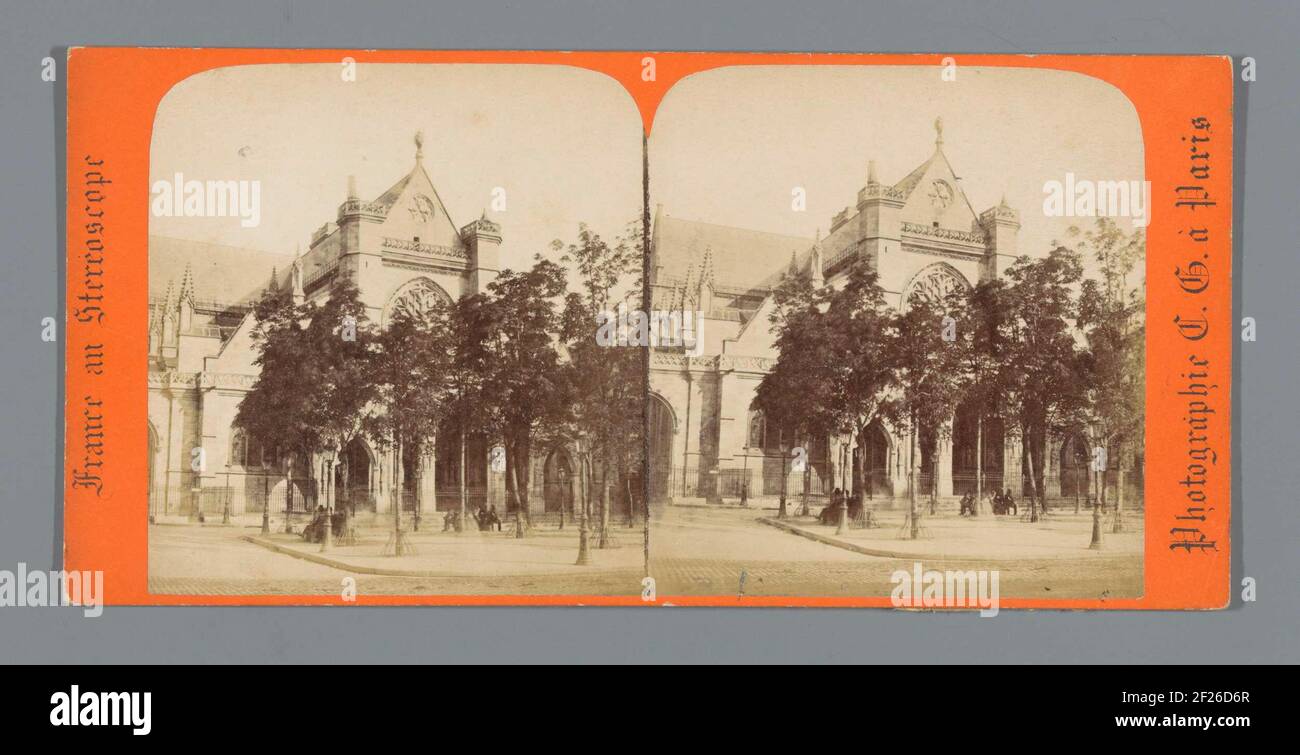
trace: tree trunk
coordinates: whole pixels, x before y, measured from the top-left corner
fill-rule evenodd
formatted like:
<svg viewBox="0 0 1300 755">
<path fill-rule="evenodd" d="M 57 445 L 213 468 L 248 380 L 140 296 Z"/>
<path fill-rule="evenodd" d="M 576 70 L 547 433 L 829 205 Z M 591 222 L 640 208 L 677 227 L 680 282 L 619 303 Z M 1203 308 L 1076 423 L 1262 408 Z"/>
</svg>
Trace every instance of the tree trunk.
<svg viewBox="0 0 1300 755">
<path fill-rule="evenodd" d="M 867 461 L 866 442 L 867 425 L 863 424 L 855 440 L 859 452 L 854 467 L 854 495 L 860 495 L 863 502 L 872 497 L 872 483 L 868 476 L 866 465 Z M 851 460 L 853 451 L 851 447 L 848 452 Z"/>
<path fill-rule="evenodd" d="M 332 451 L 325 457 L 322 483 L 325 490 L 325 515 L 323 524 L 324 528 L 320 550 L 324 552 L 331 549 L 333 536 L 332 527 L 332 518 L 334 509 L 333 492 L 333 471 L 336 454 Z"/>
<path fill-rule="evenodd" d="M 631 475 L 625 468 L 620 474 L 625 481 L 625 486 L 627 497 L 627 528 L 635 528 L 635 501 L 631 484 Z"/>
<path fill-rule="evenodd" d="M 394 473 L 392 478 L 394 503 L 393 508 L 394 527 L 393 540 L 393 556 L 400 556 L 403 552 L 403 538 L 401 510 L 403 505 L 404 483 L 403 443 L 399 435 L 394 446 Z"/>
<path fill-rule="evenodd" d="M 339 460 L 339 468 L 341 479 L 341 485 L 345 498 L 341 503 L 340 510 L 343 515 L 341 530 L 336 534 L 339 542 L 350 545 L 351 539 L 351 498 L 349 489 L 350 467 L 346 455 Z"/>
<path fill-rule="evenodd" d="M 436 475 L 437 465 L 437 435 L 436 432 L 431 440 L 428 456 L 429 466 L 427 473 L 431 482 L 433 504 L 435 515 L 437 510 L 437 479 Z M 418 532 L 422 520 L 424 504 L 423 496 L 425 475 L 424 462 L 422 453 L 421 462 L 420 489 L 414 523 L 414 530 Z"/>
<path fill-rule="evenodd" d="M 285 496 L 285 534 L 292 534 L 292 527 L 291 512 L 293 483 L 292 476 L 292 463 L 287 452 L 283 462 L 286 485 Z M 264 523 L 269 532 L 269 517 Z M 267 498 L 267 508 L 269 509 L 270 500 L 268 491 Z"/>
<path fill-rule="evenodd" d="M 975 499 L 977 507 L 983 499 L 983 446 L 982 442 L 983 428 L 983 418 L 982 413 L 977 413 L 976 471 L 975 490 Z"/>
<path fill-rule="evenodd" d="M 515 505 L 515 539 L 525 538 L 523 510 L 525 506 L 524 498 L 520 484 L 521 475 L 517 458 L 517 453 L 512 450 L 516 445 L 509 442 L 506 449 L 507 475 L 508 488 L 512 492 Z"/>
<path fill-rule="evenodd" d="M 919 539 L 919 532 L 917 501 L 918 466 L 917 449 L 918 435 L 915 415 L 913 415 L 910 435 L 909 448 L 909 516 L 910 528 L 909 533 L 910 539 Z"/>
<path fill-rule="evenodd" d="M 459 509 L 458 520 L 455 527 L 456 532 L 462 532 L 466 523 L 468 493 L 466 475 L 466 442 L 463 418 L 460 430 L 459 491 Z"/>
<path fill-rule="evenodd" d="M 610 466 L 607 453 L 602 453 L 601 485 L 602 489 L 600 507 L 598 549 L 607 549 L 610 545 L 609 533 L 610 499 L 610 487 L 609 474 Z"/>
<path fill-rule="evenodd" d="M 580 454 L 579 463 L 579 473 L 582 490 L 582 498 L 580 502 L 579 539 L 579 550 L 575 565 L 581 566 L 590 564 L 589 547 L 589 509 L 587 501 L 589 494 L 589 482 L 587 474 L 587 468 L 588 464 L 584 454 Z"/>
<path fill-rule="evenodd" d="M 1024 437 L 1029 441 L 1029 446 L 1026 447 L 1025 455 L 1030 481 L 1030 487 L 1031 491 L 1030 500 L 1030 522 L 1039 522 L 1038 495 L 1038 488 L 1036 482 L 1035 467 L 1032 449 L 1033 440 L 1026 428 Z"/>
<path fill-rule="evenodd" d="M 938 445 L 941 441 L 936 439 L 936 447 L 932 461 L 931 471 L 932 477 L 930 504 L 930 513 L 933 517 L 937 512 L 937 494 L 939 466 L 939 460 Z"/>
<path fill-rule="evenodd" d="M 1093 525 L 1090 545 L 1090 549 L 1099 550 L 1102 548 L 1101 515 L 1101 497 L 1099 494 L 1094 496 L 1093 513 Z M 1094 479 L 1102 473 L 1094 471 Z"/>
<path fill-rule="evenodd" d="M 517 473 L 518 492 L 520 499 L 520 511 L 524 524 L 525 530 L 531 529 L 530 497 L 531 493 L 531 452 L 529 440 L 526 437 L 517 444 L 517 461 L 516 465 Z"/>
<path fill-rule="evenodd" d="M 782 446 L 782 455 L 781 480 L 778 519 L 787 519 L 787 466 L 786 462 L 788 457 L 787 451 Z"/>
<path fill-rule="evenodd" d="M 1114 520 L 1112 532 L 1117 534 L 1124 531 L 1122 517 L 1122 510 L 1124 494 L 1123 444 L 1121 442 L 1117 448 L 1119 459 L 1116 465 L 1117 473 L 1117 484 Z"/>
</svg>

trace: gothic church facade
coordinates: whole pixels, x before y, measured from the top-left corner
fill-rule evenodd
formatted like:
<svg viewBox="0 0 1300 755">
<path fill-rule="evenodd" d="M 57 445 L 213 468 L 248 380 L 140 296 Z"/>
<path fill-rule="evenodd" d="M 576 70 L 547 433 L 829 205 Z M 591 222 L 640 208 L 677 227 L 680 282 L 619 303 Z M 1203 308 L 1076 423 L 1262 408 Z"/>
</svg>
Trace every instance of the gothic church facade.
<svg viewBox="0 0 1300 755">
<path fill-rule="evenodd" d="M 894 183 L 881 182 L 872 161 L 854 203 L 833 215 L 826 238 L 793 237 L 678 219 L 657 208 L 652 231 L 650 273 L 654 310 L 695 311 L 702 320 L 702 343 L 692 356 L 683 349 L 657 348 L 651 354 L 649 425 L 652 500 L 737 500 L 744 486 L 749 497 L 776 496 L 782 487 L 783 450 L 798 443 L 770 427 L 751 406 L 758 384 L 777 358 L 770 326 L 774 289 L 787 272 L 806 272 L 817 285 L 836 285 L 851 258 L 865 258 L 877 273 L 888 302 L 901 309 L 914 297 L 937 297 L 997 276 L 1023 251 L 1018 248 L 1019 214 L 1003 201 L 987 209 L 973 207 L 943 149 L 942 122 L 937 120 L 934 153 L 906 176 Z M 1008 487 L 1021 494 L 1023 475 L 1022 443 L 1016 433 L 993 420 L 985 421 L 977 444 L 977 407 L 962 407 L 949 421 L 947 432 L 931 432 L 920 439 L 918 493 L 946 498 L 974 490 L 977 466 L 983 469 L 983 490 Z M 827 493 L 836 486 L 887 499 L 908 496 L 910 436 L 877 420 L 862 437 L 817 439 L 802 452 L 812 468 L 813 492 Z M 1081 435 L 1051 438 L 1046 469 L 1050 497 L 1087 493 L 1086 450 Z M 791 471 L 786 474 L 785 488 L 795 496 L 802 490 L 803 475 Z M 851 479 L 858 455 L 865 455 L 866 480 Z"/>
</svg>

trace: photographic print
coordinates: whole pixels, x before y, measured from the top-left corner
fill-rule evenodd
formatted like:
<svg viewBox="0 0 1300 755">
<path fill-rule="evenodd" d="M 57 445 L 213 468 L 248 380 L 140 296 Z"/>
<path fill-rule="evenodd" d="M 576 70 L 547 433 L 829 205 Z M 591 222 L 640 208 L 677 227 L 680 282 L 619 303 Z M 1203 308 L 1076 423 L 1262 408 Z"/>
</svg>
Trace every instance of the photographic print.
<svg viewBox="0 0 1300 755">
<path fill-rule="evenodd" d="M 699 344 L 654 350 L 650 380 L 651 484 L 659 565 L 675 591 L 775 595 L 888 595 L 893 573 L 914 569 L 1000 574 L 1001 595 L 1104 598 L 1142 595 L 1146 227 L 1153 198 L 1144 173 L 1142 130 L 1134 107 L 1117 88 L 1091 77 L 1062 71 L 965 67 L 950 82 L 929 66 L 854 67 L 733 67 L 698 74 L 678 84 L 660 107 L 650 145 L 655 211 L 650 253 L 655 309 L 693 311 Z"/>
<path fill-rule="evenodd" d="M 1200 57 L 75 48 L 69 53 L 66 536 L 68 564 L 105 573 L 105 602 L 153 604 L 780 606 L 944 610 L 1221 608 L 1228 599 L 1231 331 L 1216 324 L 1231 312 L 1232 168 L 1231 61 Z"/>
<path fill-rule="evenodd" d="M 412 594 L 639 593 L 643 566 L 639 439 L 642 366 L 636 353 L 602 354 L 587 347 L 597 312 L 640 280 L 641 153 L 635 111 L 615 82 L 591 72 L 556 66 L 368 66 L 356 77 L 337 65 L 265 65 L 217 69 L 192 76 L 168 91 L 155 120 L 150 155 L 148 375 L 149 573 L 151 591 L 187 594 L 340 593 L 340 577 L 355 576 L 358 591 Z"/>
</svg>

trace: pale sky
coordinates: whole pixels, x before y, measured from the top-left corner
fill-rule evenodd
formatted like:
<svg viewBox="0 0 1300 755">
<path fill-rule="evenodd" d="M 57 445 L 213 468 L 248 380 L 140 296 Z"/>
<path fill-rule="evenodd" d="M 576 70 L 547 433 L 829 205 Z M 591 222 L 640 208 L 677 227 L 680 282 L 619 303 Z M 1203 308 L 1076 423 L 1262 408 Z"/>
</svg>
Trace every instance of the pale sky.
<svg viewBox="0 0 1300 755">
<path fill-rule="evenodd" d="M 1043 70 L 958 67 L 955 81 L 941 81 L 939 66 L 834 66 L 734 67 L 695 74 L 671 88 L 658 111 L 650 137 L 651 201 L 672 216 L 811 238 L 819 228 L 826 235 L 833 214 L 856 203 L 857 190 L 866 183 L 868 159 L 875 159 L 880 182 L 895 184 L 934 153 L 936 116 L 944 119 L 943 148 L 977 214 L 1005 198 L 1021 214 L 1020 253 L 1045 257 L 1053 238 L 1065 243 L 1067 226 L 1093 222 L 1086 218 L 1048 218 L 1042 210 L 1045 180 L 1065 181 L 1067 171 L 1092 180 L 1144 180 L 1142 135 L 1135 109 L 1121 92 L 1105 82 L 1079 74 Z M 807 191 L 807 211 L 791 209 L 791 190 L 798 185 Z M 1128 219 L 1119 219 L 1121 227 L 1132 230 Z"/>
<path fill-rule="evenodd" d="M 150 181 L 168 180 L 181 171 L 187 180 L 261 180 L 261 225 L 244 229 L 237 218 L 151 217 L 150 233 L 291 254 L 297 244 L 307 249 L 312 231 L 334 218 L 346 196 L 347 176 L 355 173 L 360 197 L 372 200 L 408 173 L 414 164 L 414 133 L 424 132 L 424 165 L 458 228 L 484 211 L 503 226 L 502 264 L 517 269 L 531 265 L 534 252 L 547 252 L 551 239 L 574 240 L 579 222 L 585 222 L 609 238 L 642 213 L 641 124 L 634 103 L 621 85 L 601 74 L 565 66 L 486 65 L 358 64 L 356 82 L 343 82 L 340 64 L 280 64 L 222 68 L 188 78 L 170 91 L 158 109 L 152 141 Z M 493 188 L 506 189 L 507 211 L 491 211 Z"/>
</svg>

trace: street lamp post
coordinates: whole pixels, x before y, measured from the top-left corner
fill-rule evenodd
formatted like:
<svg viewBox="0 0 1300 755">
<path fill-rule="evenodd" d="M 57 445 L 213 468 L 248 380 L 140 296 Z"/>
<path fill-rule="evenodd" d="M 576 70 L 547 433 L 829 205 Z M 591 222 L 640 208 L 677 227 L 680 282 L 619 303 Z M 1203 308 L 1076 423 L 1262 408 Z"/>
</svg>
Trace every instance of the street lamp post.
<svg viewBox="0 0 1300 755">
<path fill-rule="evenodd" d="M 225 465 L 226 475 L 226 483 L 224 496 L 222 521 L 223 525 L 229 525 L 231 522 L 231 497 L 232 491 L 230 484 L 231 465 L 228 461 Z"/>
<path fill-rule="evenodd" d="M 589 543 L 590 535 L 588 513 L 586 502 L 589 490 L 589 484 L 585 469 L 589 466 L 587 443 L 587 435 L 584 431 L 578 435 L 578 448 L 580 471 L 582 477 L 583 497 L 579 527 L 579 550 L 575 565 L 585 566 L 590 564 Z"/>
<path fill-rule="evenodd" d="M 786 462 L 788 455 L 788 447 L 783 443 L 779 446 L 781 453 L 782 462 L 781 473 L 781 482 L 778 518 L 783 520 L 787 518 L 787 473 Z"/>
<path fill-rule="evenodd" d="M 270 534 L 269 514 L 270 502 L 269 478 L 264 468 L 263 473 L 263 486 L 264 490 L 263 505 L 261 534 L 265 536 Z"/>
<path fill-rule="evenodd" d="M 1102 549 L 1101 513 L 1101 502 L 1100 491 L 1094 488 L 1093 499 L 1093 523 L 1090 549 L 1098 550 Z M 1094 476 L 1100 474 L 1094 471 Z"/>
<path fill-rule="evenodd" d="M 748 502 L 749 479 L 747 470 L 748 464 L 748 459 L 750 447 L 747 445 L 742 448 L 744 454 L 740 496 L 740 505 L 747 508 Z"/>
<path fill-rule="evenodd" d="M 293 482 L 292 477 L 292 460 L 286 456 L 283 462 L 285 477 L 285 521 L 284 534 L 293 534 L 291 514 Z M 268 514 L 270 503 L 269 494 L 268 494 L 266 506 L 264 509 L 264 520 Z"/>
</svg>

